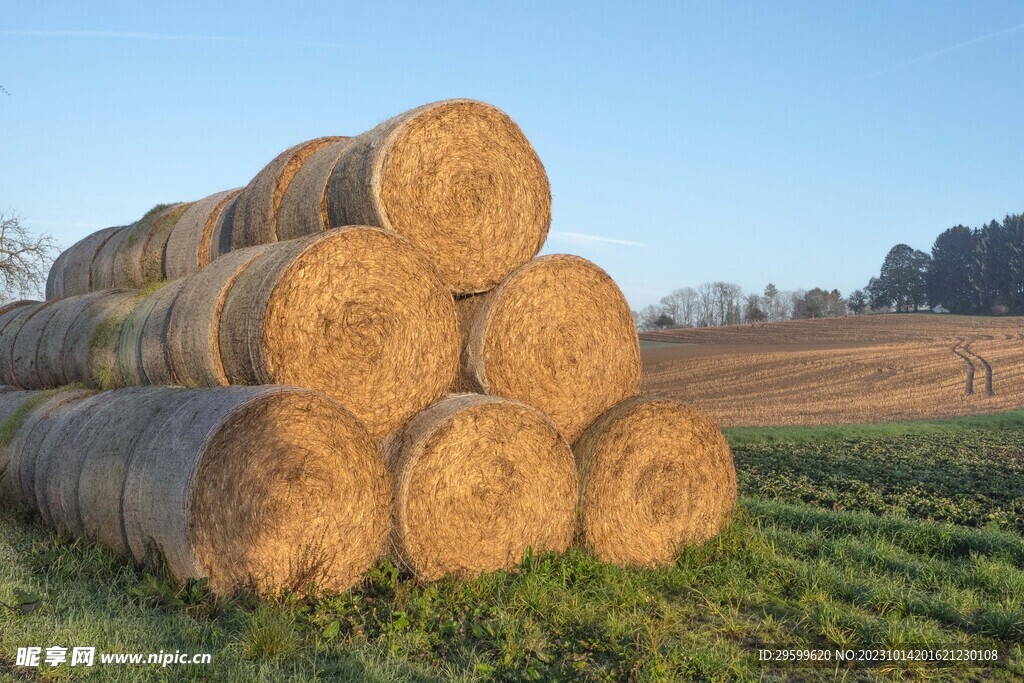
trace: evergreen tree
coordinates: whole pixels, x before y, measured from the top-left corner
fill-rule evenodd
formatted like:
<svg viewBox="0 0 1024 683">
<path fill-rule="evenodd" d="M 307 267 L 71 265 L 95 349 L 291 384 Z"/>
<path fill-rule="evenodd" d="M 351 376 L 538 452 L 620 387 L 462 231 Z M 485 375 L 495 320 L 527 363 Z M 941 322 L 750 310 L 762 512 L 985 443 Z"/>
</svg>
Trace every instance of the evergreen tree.
<svg viewBox="0 0 1024 683">
<path fill-rule="evenodd" d="M 928 270 L 927 281 L 928 301 L 934 305 L 941 305 L 953 313 L 963 314 L 979 312 L 975 282 L 974 254 L 977 241 L 976 233 L 962 224 L 946 230 L 937 237 L 932 248 L 932 261 Z"/>
</svg>

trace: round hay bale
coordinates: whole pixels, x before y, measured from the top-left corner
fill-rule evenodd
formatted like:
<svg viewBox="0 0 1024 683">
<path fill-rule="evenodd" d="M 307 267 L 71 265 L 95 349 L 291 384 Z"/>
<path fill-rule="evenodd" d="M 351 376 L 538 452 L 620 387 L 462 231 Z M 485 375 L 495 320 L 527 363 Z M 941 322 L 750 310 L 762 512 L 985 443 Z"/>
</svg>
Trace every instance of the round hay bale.
<svg viewBox="0 0 1024 683">
<path fill-rule="evenodd" d="M 235 189 L 217 193 L 194 203 L 185 210 L 171 231 L 166 242 L 165 257 L 166 280 L 175 280 L 203 269 L 209 261 L 210 244 L 216 222 L 227 205 L 242 189 Z"/>
<path fill-rule="evenodd" d="M 234 196 L 225 206 L 215 221 L 209 244 L 209 250 L 207 260 L 208 264 L 217 258 L 231 251 L 233 226 L 234 217 L 237 206 L 238 195 Z"/>
<path fill-rule="evenodd" d="M 115 257 L 117 257 L 130 234 L 132 225 L 114 228 L 113 231 L 97 250 L 90 267 L 89 291 L 97 291 L 114 288 L 115 284 Z M 123 267 L 128 261 L 124 261 Z M 122 277 L 119 281 L 123 281 Z"/>
<path fill-rule="evenodd" d="M 181 404 L 174 388 L 163 388 L 155 391 L 147 387 L 135 387 L 108 393 L 111 399 L 96 408 L 80 432 L 81 437 L 70 469 L 66 469 L 61 490 L 65 513 L 71 511 L 70 520 L 78 533 L 122 554 L 130 553 L 123 521 L 122 497 L 128 466 L 137 444 Z"/>
<path fill-rule="evenodd" d="M 192 387 L 229 385 L 220 354 L 219 339 L 221 313 L 229 292 L 238 278 L 253 261 L 274 249 L 275 245 L 260 245 L 231 252 L 218 259 L 203 270 L 184 280 L 182 288 L 171 309 L 165 338 L 167 353 L 172 374 L 179 384 Z"/>
<path fill-rule="evenodd" d="M 720 430 L 703 413 L 672 400 L 636 397 L 620 403 L 600 417 L 573 447 L 580 474 L 579 542 L 604 561 L 624 565 L 656 566 L 671 563 L 680 546 L 710 539 L 729 523 L 736 504 L 737 488 L 735 471 L 730 449 Z"/>
<path fill-rule="evenodd" d="M 48 273 L 45 289 L 45 296 L 46 300 L 62 299 L 65 295 L 64 288 L 64 281 L 66 270 L 66 263 L 71 254 L 67 249 L 60 253 L 52 263 Z"/>
<path fill-rule="evenodd" d="M 68 383 L 93 384 L 95 374 L 99 374 L 102 367 L 109 367 L 110 359 L 95 346 L 101 338 L 96 333 L 110 316 L 121 312 L 135 301 L 138 295 L 136 291 L 120 289 L 110 289 L 97 292 L 98 296 L 82 303 L 80 312 L 68 328 L 64 337 L 61 374 Z M 111 335 L 103 335 L 112 346 L 117 339 Z"/>
<path fill-rule="evenodd" d="M 638 393 L 641 368 L 637 333 L 628 303 L 611 278 L 595 264 L 576 256 L 552 255 L 535 259 L 512 274 L 482 302 L 463 303 L 480 307 L 470 327 L 468 343 L 464 351 L 462 384 L 478 387 L 483 392 L 517 399 L 538 407 L 552 419 L 571 443 L 597 416 L 621 400 Z"/>
<path fill-rule="evenodd" d="M 505 113 L 490 105 L 469 100 L 446 100 L 405 112 L 352 139 L 335 167 L 327 196 L 331 225 L 366 224 L 388 228 L 403 234 L 428 255 L 452 290 L 458 293 L 484 292 L 492 288 L 510 272 L 536 255 L 545 241 L 551 218 L 551 193 L 544 166 L 520 129 Z"/>
<path fill-rule="evenodd" d="M 141 264 L 142 278 L 137 286 L 143 286 L 168 279 L 165 270 L 165 251 L 169 237 L 177 223 L 185 212 L 191 207 L 193 203 L 180 203 L 173 206 L 155 221 L 144 242 L 141 255 Z"/>
<path fill-rule="evenodd" d="M 150 292 L 135 304 L 122 325 L 116 346 L 116 360 L 117 376 L 122 386 L 141 386 L 149 384 L 145 374 L 142 353 L 143 336 L 148 318 L 161 299 L 157 295 L 157 290 Z"/>
<path fill-rule="evenodd" d="M 88 365 L 89 373 L 84 383 L 96 389 L 107 390 L 126 385 L 126 380 L 120 373 L 118 349 L 122 331 L 131 313 L 146 296 L 143 290 L 129 290 L 129 296 L 119 297 L 107 309 L 89 339 Z"/>
<path fill-rule="evenodd" d="M 338 137 L 323 137 L 301 143 L 282 152 L 258 173 L 242 191 L 237 199 L 232 231 L 232 250 L 277 241 L 277 217 L 282 198 L 292 180 L 303 164 L 319 149 L 338 140 Z"/>
<path fill-rule="evenodd" d="M 93 291 L 92 280 L 92 264 L 99 251 L 105 244 L 120 228 L 116 227 L 109 227 L 90 234 L 63 252 L 68 256 L 62 260 L 62 279 L 63 291 L 62 296 L 67 297 L 84 294 Z"/>
<path fill-rule="evenodd" d="M 296 173 L 283 195 L 278 213 L 276 234 L 278 240 L 286 240 L 323 231 L 331 228 L 327 203 L 327 188 L 335 166 L 342 153 L 348 144 L 349 138 L 336 138 L 334 142 L 325 145 L 312 154 Z"/>
<path fill-rule="evenodd" d="M 167 329 L 173 304 L 181 290 L 185 280 L 179 280 L 166 285 L 152 295 L 153 305 L 143 324 L 139 341 L 139 349 L 138 356 L 141 361 L 142 374 L 147 384 L 154 385 L 165 385 L 176 384 L 167 350 Z"/>
<path fill-rule="evenodd" d="M 40 310 L 45 307 L 46 302 L 33 302 L 14 308 L 5 316 L 4 324 L 0 332 L 0 384 L 16 385 L 14 373 L 14 348 L 17 337 L 25 323 Z"/>
<path fill-rule="evenodd" d="M 22 508 L 40 510 L 36 496 L 36 476 L 39 469 L 37 459 L 42 458 L 60 458 L 63 454 L 42 450 L 42 444 L 57 417 L 78 401 L 93 394 L 89 390 L 76 389 L 52 390 L 36 392 L 23 409 L 24 414 L 9 444 L 10 474 L 15 503 Z"/>
<path fill-rule="evenodd" d="M 104 392 L 63 404 L 45 419 L 45 425 L 39 429 L 34 445 L 39 449 L 35 460 L 34 497 L 38 512 L 47 525 L 65 534 L 76 536 L 80 534 L 80 522 L 76 527 L 77 501 L 71 502 L 63 491 L 71 471 L 78 472 L 84 452 L 82 448 L 83 440 L 89 437 L 88 425 L 96 410 L 110 402 L 114 397 L 115 392 Z M 107 442 L 108 449 L 112 442 Z"/>
<path fill-rule="evenodd" d="M 219 342 L 224 370 L 231 384 L 285 384 L 316 389 L 331 395 L 362 419 L 374 438 L 381 438 L 448 391 L 458 367 L 458 331 L 452 295 L 426 259 L 405 239 L 387 230 L 358 226 L 329 231 L 281 243 L 248 266 L 229 291 L 221 316 Z"/>
<path fill-rule="evenodd" d="M 113 255 L 113 287 L 141 287 L 148 283 L 163 280 L 163 250 L 170 230 L 187 207 L 187 204 L 163 204 L 153 208 L 141 219 L 127 229 L 126 235 L 118 248 Z"/>
<path fill-rule="evenodd" d="M 4 391 L 0 391 L 0 503 L 10 506 L 15 506 L 17 493 L 13 473 L 11 458 L 12 453 L 11 448 L 12 442 L 32 406 L 32 401 L 43 392 L 14 390 L 6 387 Z"/>
<path fill-rule="evenodd" d="M 105 295 L 105 292 L 93 292 L 85 294 L 72 296 L 53 302 L 52 313 L 41 335 L 36 353 L 36 370 L 40 387 L 56 387 L 79 381 L 78 378 L 67 378 L 64 374 L 64 356 L 67 334 L 84 308 Z"/>
<path fill-rule="evenodd" d="M 126 537 L 133 556 L 149 563 L 158 557 L 178 580 L 205 576 L 217 593 L 251 585 L 261 592 L 275 593 L 281 589 L 304 591 L 313 583 L 325 590 L 342 591 L 354 584 L 379 556 L 390 526 L 388 510 L 390 491 L 381 455 L 358 419 L 333 400 L 316 392 L 302 389 L 263 386 L 187 390 L 149 389 L 167 394 L 175 409 L 157 423 L 142 417 L 122 431 L 145 431 L 129 458 L 122 505 Z"/>
<path fill-rule="evenodd" d="M 13 341 L 12 354 L 12 384 L 24 388 L 32 389 L 45 388 L 38 371 L 37 359 L 39 349 L 43 343 L 46 328 L 51 321 L 55 313 L 60 310 L 56 305 L 57 300 L 48 300 L 22 323 Z"/>
<path fill-rule="evenodd" d="M 431 580 L 452 574 L 471 578 L 481 572 L 515 568 L 529 547 L 537 551 L 564 551 L 572 542 L 576 511 L 577 476 L 571 450 L 554 425 L 536 409 L 517 401 L 472 394 L 449 396 L 418 415 L 389 439 L 385 451 L 394 495 L 392 544 L 396 558 L 422 580 Z"/>
</svg>

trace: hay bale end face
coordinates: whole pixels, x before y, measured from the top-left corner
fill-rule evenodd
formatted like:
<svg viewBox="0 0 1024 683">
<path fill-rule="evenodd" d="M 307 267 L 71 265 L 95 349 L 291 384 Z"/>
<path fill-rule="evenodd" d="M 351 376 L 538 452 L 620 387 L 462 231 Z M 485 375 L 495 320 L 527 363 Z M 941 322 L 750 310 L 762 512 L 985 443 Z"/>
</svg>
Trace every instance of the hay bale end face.
<svg viewBox="0 0 1024 683">
<path fill-rule="evenodd" d="M 389 529 L 387 474 L 376 447 L 358 420 L 334 401 L 316 392 L 292 388 L 266 387 L 227 387 L 201 390 L 149 389 L 168 393 L 175 406 L 157 425 L 145 423 L 146 435 L 138 441 L 129 463 L 123 498 L 125 529 L 132 555 L 144 562 L 159 558 L 179 580 L 207 576 L 214 591 L 225 592 L 251 584 L 262 592 L 274 593 L 282 589 L 304 591 L 313 583 L 324 590 L 341 591 L 351 587 L 378 557 Z"/>
<path fill-rule="evenodd" d="M 580 257 L 559 254 L 538 258 L 518 269 L 481 301 L 471 299 L 459 304 L 463 307 L 475 307 L 464 353 L 460 385 L 527 402 L 548 415 L 571 443 L 591 421 L 618 402 L 638 392 L 641 369 L 637 332 L 628 303 L 611 278 L 602 269 Z M 473 311 L 464 310 L 462 319 L 469 320 Z"/>
<path fill-rule="evenodd" d="M 231 239 L 232 249 L 247 247 L 278 241 L 277 230 L 278 212 L 284 195 L 293 179 L 305 162 L 317 151 L 323 147 L 340 139 L 336 137 L 323 137 L 301 143 L 282 152 L 257 174 L 241 192 L 237 199 L 234 213 Z"/>
<path fill-rule="evenodd" d="M 406 239 L 383 229 L 360 226 L 330 230 L 316 235 L 280 243 L 248 266 L 230 289 L 221 315 L 219 342 L 224 371 L 231 384 L 282 384 L 307 387 L 328 393 L 357 415 L 375 438 L 383 438 L 417 412 L 445 394 L 453 382 L 458 365 L 458 335 L 453 296 L 426 259 Z"/>
<path fill-rule="evenodd" d="M 203 269 L 209 262 L 210 244 L 216 224 L 226 206 L 241 190 L 235 189 L 217 193 L 194 203 L 186 209 L 171 230 L 166 243 L 165 256 L 165 272 L 167 280 L 175 280 Z"/>
<path fill-rule="evenodd" d="M 490 105 L 469 100 L 446 100 L 408 111 L 353 139 L 337 162 L 327 196 L 331 225 L 368 224 L 398 231 L 426 253 L 455 293 L 472 293 L 490 290 L 510 272 L 537 254 L 545 240 L 551 220 L 551 195 L 547 175 L 538 156 L 518 126 L 505 113 Z"/>
<path fill-rule="evenodd" d="M 658 566 L 672 563 L 680 546 L 702 542 L 716 535 L 730 522 L 737 498 L 736 477 L 731 451 L 722 433 L 706 416 L 673 400 L 638 397 L 624 401 L 601 416 L 573 447 L 580 474 L 580 508 L 578 541 L 604 561 L 622 565 Z"/>
<path fill-rule="evenodd" d="M 450 574 L 471 577 L 485 571 L 515 568 L 529 547 L 537 551 L 563 551 L 571 543 L 576 510 L 577 476 L 570 449 L 558 431 L 538 410 L 519 402 L 479 395 L 462 394 L 443 399 L 420 414 L 388 440 L 385 451 L 394 493 L 392 545 L 397 559 L 420 578 L 428 581 Z"/>
</svg>

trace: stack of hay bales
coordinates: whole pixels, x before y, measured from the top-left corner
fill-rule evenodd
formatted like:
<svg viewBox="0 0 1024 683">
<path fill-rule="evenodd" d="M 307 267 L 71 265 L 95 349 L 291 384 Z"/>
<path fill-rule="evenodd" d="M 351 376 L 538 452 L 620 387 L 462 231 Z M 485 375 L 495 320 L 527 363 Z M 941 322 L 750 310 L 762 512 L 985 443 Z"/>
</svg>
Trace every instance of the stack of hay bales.
<svg viewBox="0 0 1024 683">
<path fill-rule="evenodd" d="M 537 257 L 550 227 L 551 193 L 544 167 L 520 129 L 503 111 L 477 101 L 449 100 L 410 110 L 354 137 L 323 137 L 291 147 L 262 169 L 247 186 L 195 201 L 158 207 L 134 224 L 89 235 L 59 256 L 50 273 L 46 302 L 18 302 L 0 311 L 0 382 L 35 390 L 73 383 L 107 392 L 91 395 L 84 389 L 37 419 L 33 437 L 7 455 L 21 473 L 3 484 L 12 500 L 37 509 L 49 524 L 143 558 L 157 550 L 178 577 L 207 575 L 225 590 L 247 577 L 264 588 L 295 584 L 283 565 L 338 588 L 375 559 L 376 520 L 357 541 L 340 542 L 335 526 L 350 529 L 360 518 L 345 499 L 329 510 L 331 530 L 314 513 L 326 497 L 355 484 L 302 473 L 321 462 L 275 462 L 266 449 L 300 447 L 303 429 L 323 462 L 337 449 L 370 473 L 369 459 L 389 473 L 390 487 L 372 484 L 352 503 L 374 520 L 373 490 L 390 510 L 389 554 L 422 580 L 514 567 L 528 549 L 559 552 L 578 542 L 609 562 L 649 566 L 670 562 L 679 546 L 708 539 L 729 523 L 737 495 L 732 459 L 722 434 L 706 417 L 673 401 L 640 397 L 640 346 L 628 303 L 611 278 L 595 264 L 570 254 Z M 200 437 L 197 432 L 251 400 L 267 402 L 268 424 L 239 416 Z M 298 396 L 321 407 L 309 414 L 274 405 Z M 236 490 L 226 484 L 228 475 L 251 484 Z M 234 568 L 218 552 L 247 558 Z M 292 495 L 277 494 L 273 482 L 282 480 Z M 318 492 L 304 503 L 300 492 L 310 485 Z M 273 527 L 265 535 L 256 531 L 257 520 Z M 55 460 L 56 445 L 70 454 Z"/>
</svg>

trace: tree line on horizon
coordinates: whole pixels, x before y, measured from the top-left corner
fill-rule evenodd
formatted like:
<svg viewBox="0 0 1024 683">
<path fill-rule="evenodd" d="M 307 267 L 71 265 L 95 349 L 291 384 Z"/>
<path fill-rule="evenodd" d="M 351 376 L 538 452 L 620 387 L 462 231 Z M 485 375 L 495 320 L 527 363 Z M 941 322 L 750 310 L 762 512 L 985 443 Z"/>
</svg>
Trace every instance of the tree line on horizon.
<svg viewBox="0 0 1024 683">
<path fill-rule="evenodd" d="M 638 327 L 643 330 L 762 323 L 782 320 L 833 317 L 874 312 L 913 312 L 932 309 L 970 315 L 1024 315 L 1024 214 L 1016 214 L 974 229 L 959 225 L 947 229 L 936 238 L 930 254 L 901 243 L 893 247 L 885 257 L 878 276 L 872 277 L 865 288 L 853 290 L 846 298 L 839 291 L 819 288 L 783 292 L 770 282 L 762 294 L 745 293 L 739 285 L 722 281 L 677 289 L 634 314 Z"/>
<path fill-rule="evenodd" d="M 942 232 L 936 239 L 929 254 L 902 244 L 894 245 L 885 258 L 878 276 L 872 278 L 866 289 L 869 306 L 874 309 L 912 312 L 927 308 L 941 307 L 953 313 L 973 315 L 1024 315 L 1024 214 L 1007 215 L 1002 222 L 992 221 L 978 228 L 957 225 Z"/>
</svg>

